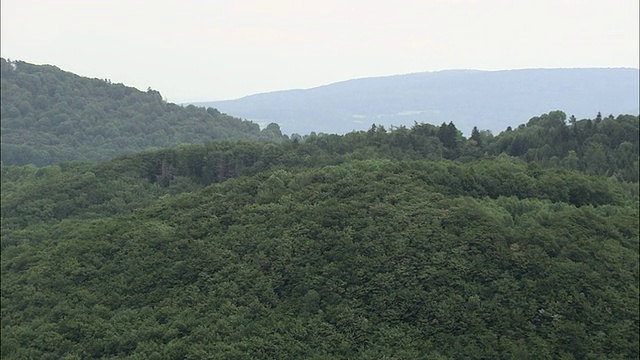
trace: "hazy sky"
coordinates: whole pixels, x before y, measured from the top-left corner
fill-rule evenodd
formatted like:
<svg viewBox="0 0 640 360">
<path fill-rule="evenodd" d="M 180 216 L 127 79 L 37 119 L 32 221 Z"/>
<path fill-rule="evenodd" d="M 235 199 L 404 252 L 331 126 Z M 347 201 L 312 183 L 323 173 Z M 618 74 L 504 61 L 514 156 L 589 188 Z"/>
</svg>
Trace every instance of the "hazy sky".
<svg viewBox="0 0 640 360">
<path fill-rule="evenodd" d="M 51 64 L 83 76 L 105 78 L 144 90 L 149 86 L 159 91 L 171 102 L 230 99 L 261 92 L 295 88 L 307 88 L 353 78 L 450 69 L 488 69 L 579 67 L 639 67 L 639 0 L 425 0 L 421 1 L 333 0 L 312 1 L 278 0 L 253 1 L 199 0 L 46 0 L 1 0 L 1 57 L 39 64 Z"/>
</svg>

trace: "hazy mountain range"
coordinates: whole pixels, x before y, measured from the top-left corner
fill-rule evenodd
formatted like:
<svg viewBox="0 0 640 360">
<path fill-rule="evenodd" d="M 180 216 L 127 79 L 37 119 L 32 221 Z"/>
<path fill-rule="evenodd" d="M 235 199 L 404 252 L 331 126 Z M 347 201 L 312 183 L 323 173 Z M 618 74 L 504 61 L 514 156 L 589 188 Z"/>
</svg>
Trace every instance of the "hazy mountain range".
<svg viewBox="0 0 640 360">
<path fill-rule="evenodd" d="M 253 95 L 234 100 L 193 103 L 197 105 L 214 107 L 223 112 L 264 124 L 277 122 L 284 133 L 307 134 L 311 132 L 340 133 L 370 128 L 373 123 L 389 126 L 412 125 L 416 122 L 424 122 L 438 125 L 445 122 L 453 121 L 459 129 L 468 135 L 473 126 L 496 132 L 502 131 L 508 126 L 517 126 L 532 117 L 553 110 L 561 110 L 578 118 L 593 118 L 599 111 L 605 116 L 609 114 L 639 114 L 639 70 L 630 68 L 590 68 L 586 69 L 533 69 L 498 71 L 452 70 L 350 80 L 309 89 L 287 90 Z"/>
</svg>

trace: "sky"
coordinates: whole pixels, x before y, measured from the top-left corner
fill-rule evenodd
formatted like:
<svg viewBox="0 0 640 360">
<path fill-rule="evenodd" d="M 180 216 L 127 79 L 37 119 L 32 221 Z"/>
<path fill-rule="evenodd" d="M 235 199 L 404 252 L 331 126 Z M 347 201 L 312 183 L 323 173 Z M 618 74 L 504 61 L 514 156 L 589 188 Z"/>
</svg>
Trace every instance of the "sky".
<svg viewBox="0 0 640 360">
<path fill-rule="evenodd" d="M 251 94 L 288 89 L 309 88 L 355 78 L 455 69 L 503 70 L 528 68 L 639 67 L 639 0 L 424 0 L 420 1 L 336 0 L 309 1 L 293 0 L 45 0 L 1 0 L 0 50 L 2 58 L 38 64 L 50 64 L 85 77 L 106 79 L 144 90 L 150 87 L 161 92 L 168 101 L 180 102 L 234 99 Z"/>
</svg>

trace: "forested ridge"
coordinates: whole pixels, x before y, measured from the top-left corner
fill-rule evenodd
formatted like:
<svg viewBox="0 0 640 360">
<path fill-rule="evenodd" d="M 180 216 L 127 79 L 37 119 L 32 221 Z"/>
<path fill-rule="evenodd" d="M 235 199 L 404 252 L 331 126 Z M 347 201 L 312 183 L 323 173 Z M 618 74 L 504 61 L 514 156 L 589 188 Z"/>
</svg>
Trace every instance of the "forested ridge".
<svg viewBox="0 0 640 360">
<path fill-rule="evenodd" d="M 1 141 L 2 162 L 6 165 L 19 165 L 32 164 L 43 166 L 72 160 L 105 161 L 120 155 L 133 153 L 147 149 L 158 149 L 182 144 L 205 143 L 216 140 L 245 140 L 275 141 L 283 139 L 278 126 L 274 123 L 261 131 L 257 124 L 222 114 L 214 108 L 184 107 L 164 101 L 160 93 L 150 88 L 145 92 L 120 84 L 113 84 L 107 79 L 88 79 L 59 69 L 49 65 L 35 65 L 20 61 L 0 60 L 1 95 L 0 99 Z"/>
<path fill-rule="evenodd" d="M 476 129 L 466 139 L 453 123 L 437 126 L 426 124 L 388 129 L 374 125 L 370 130 L 340 135 L 312 134 L 275 143 L 252 141 L 218 142 L 137 153 L 101 163 L 73 161 L 50 166 L 2 166 L 2 283 L 2 358 L 33 358 L 230 359 L 269 358 L 600 359 L 635 359 L 639 354 L 639 290 L 638 117 L 625 115 L 576 120 L 556 110 L 496 135 Z"/>
</svg>

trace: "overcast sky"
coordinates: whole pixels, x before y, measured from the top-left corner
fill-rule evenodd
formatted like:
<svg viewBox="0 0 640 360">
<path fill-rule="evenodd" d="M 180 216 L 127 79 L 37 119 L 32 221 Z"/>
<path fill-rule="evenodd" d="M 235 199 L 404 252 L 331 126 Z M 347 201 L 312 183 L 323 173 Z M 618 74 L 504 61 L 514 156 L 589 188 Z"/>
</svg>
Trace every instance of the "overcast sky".
<svg viewBox="0 0 640 360">
<path fill-rule="evenodd" d="M 333 0 L 312 1 L 290 0 L 246 1 L 206 0 L 1 0 L 1 57 L 39 64 L 51 64 L 83 76 L 109 79 L 145 90 L 150 87 L 160 91 L 169 101 L 177 102 L 231 99 L 255 93 L 294 88 L 308 88 L 354 78 L 451 69 L 478 69 L 493 70 L 523 68 L 588 67 L 639 67 L 639 0 L 425 0 L 421 1 Z"/>
</svg>

